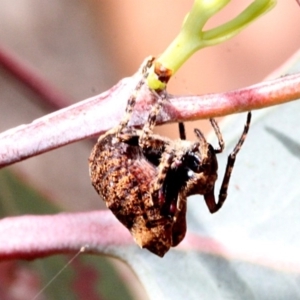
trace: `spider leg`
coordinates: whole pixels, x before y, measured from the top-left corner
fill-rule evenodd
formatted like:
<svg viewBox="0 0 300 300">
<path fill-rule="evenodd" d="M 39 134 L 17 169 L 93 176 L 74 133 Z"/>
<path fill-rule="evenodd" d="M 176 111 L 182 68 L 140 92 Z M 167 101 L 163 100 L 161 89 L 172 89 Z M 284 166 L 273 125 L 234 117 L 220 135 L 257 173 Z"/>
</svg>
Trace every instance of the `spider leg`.
<svg viewBox="0 0 300 300">
<path fill-rule="evenodd" d="M 218 139 L 219 147 L 219 149 L 214 149 L 215 153 L 219 153 L 223 152 L 225 145 L 225 143 L 224 143 L 222 135 L 219 127 L 218 124 L 215 119 L 211 118 L 212 119 L 209 119 L 212 126 Z"/>
<path fill-rule="evenodd" d="M 176 211 L 174 215 L 174 219 L 176 222 L 178 218 L 180 218 L 181 213 L 182 215 L 182 210 L 186 211 L 187 200 L 186 200 L 187 198 L 185 194 L 181 193 L 179 193 L 176 205 Z"/>
<path fill-rule="evenodd" d="M 139 91 L 143 85 L 148 75 L 148 72 L 154 60 L 154 57 L 149 57 L 144 60 L 144 61 L 141 66 L 142 77 L 137 84 L 133 92 L 129 98 L 127 104 L 125 111 L 125 114 L 123 118 L 119 124 L 116 130 L 117 134 L 116 135 L 119 140 L 120 140 L 119 136 L 122 131 L 128 124 L 132 114 L 134 107 L 136 103 L 137 96 Z"/>
<path fill-rule="evenodd" d="M 164 91 L 159 94 L 159 96 L 157 93 L 157 101 L 153 107 L 152 108 L 148 117 L 148 119 L 144 126 L 142 130 L 142 133 L 140 137 L 139 142 L 140 147 L 144 149 L 147 148 L 151 147 L 150 137 L 156 124 L 157 118 L 158 115 L 163 104 L 167 97 L 167 95 Z"/>
<path fill-rule="evenodd" d="M 165 201 L 163 193 L 161 189 L 165 180 L 167 173 L 174 159 L 175 155 L 172 150 L 170 151 L 166 150 L 162 155 L 160 163 L 158 167 L 158 173 L 155 180 L 152 183 L 150 189 L 150 194 L 151 194 L 153 200 L 153 197 L 157 199 L 159 203 L 164 204 Z"/>
<path fill-rule="evenodd" d="M 144 78 L 138 82 L 138 83 L 135 89 L 129 98 L 127 104 L 125 111 L 125 114 L 123 118 L 119 124 L 117 130 L 117 136 L 119 139 L 119 136 L 122 131 L 128 124 L 132 114 L 136 101 L 138 92 L 144 83 Z"/>
<path fill-rule="evenodd" d="M 178 124 L 179 130 L 179 135 L 181 140 L 186 140 L 186 137 L 185 126 L 183 122 L 179 122 Z"/>
<path fill-rule="evenodd" d="M 227 197 L 227 192 L 230 179 L 236 158 L 236 157 L 242 146 L 245 140 L 250 126 L 251 118 L 251 112 L 248 112 L 247 117 L 246 124 L 245 124 L 243 132 L 238 142 L 235 147 L 231 153 L 228 157 L 226 168 L 224 175 L 222 184 L 220 190 L 218 200 L 216 204 L 214 193 L 214 189 L 213 189 L 208 193 L 204 195 L 204 198 L 208 207 L 210 212 L 212 213 L 216 212 L 221 208 Z"/>
<path fill-rule="evenodd" d="M 187 152 L 181 151 L 178 153 L 176 150 L 175 152 L 173 147 L 167 147 L 162 155 L 160 162 L 158 166 L 158 172 L 156 178 L 151 185 L 150 192 L 154 203 L 158 203 L 161 207 L 163 214 L 171 215 L 175 222 L 181 213 L 182 214 L 181 210 L 186 206 L 186 195 L 175 178 L 171 179 L 172 177 L 172 172 L 177 172 L 178 167 L 182 164 L 182 160 L 186 153 Z M 164 184 L 167 180 L 171 180 L 166 187 Z M 170 194 L 170 189 L 173 191 Z M 167 172 L 171 171 L 171 173 Z M 170 175 L 170 177 L 166 178 Z"/>
<path fill-rule="evenodd" d="M 174 223 L 172 229 L 172 247 L 174 247 L 180 243 L 183 239 L 186 233 L 187 224 L 186 223 L 186 216 L 187 204 L 186 197 L 179 196 L 177 202 L 179 206 L 180 204 L 180 209 L 177 210 L 175 215 L 174 218 Z"/>
</svg>

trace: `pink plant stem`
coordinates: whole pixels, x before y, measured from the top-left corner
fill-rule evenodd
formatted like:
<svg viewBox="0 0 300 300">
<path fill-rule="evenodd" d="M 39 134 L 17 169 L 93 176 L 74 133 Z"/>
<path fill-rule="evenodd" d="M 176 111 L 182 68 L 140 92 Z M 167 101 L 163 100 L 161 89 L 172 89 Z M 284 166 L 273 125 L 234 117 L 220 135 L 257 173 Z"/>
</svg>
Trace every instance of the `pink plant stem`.
<svg viewBox="0 0 300 300">
<path fill-rule="evenodd" d="M 16 127 L 0 134 L 0 167 L 6 166 L 25 159 L 80 140 L 98 135 L 117 125 L 123 116 L 127 100 L 142 76 L 138 73 L 131 77 L 123 79 L 116 85 L 106 92 L 38 119 L 29 124 Z M 281 104 L 300 98 L 300 74 L 293 74 L 245 88 L 225 93 L 196 96 L 170 96 L 170 101 L 165 104 L 158 119 L 158 123 L 194 120 L 220 116 L 264 108 L 270 106 Z M 144 85 L 138 94 L 138 101 L 131 121 L 131 125 L 140 126 L 144 124 L 154 98 L 148 88 Z"/>
<path fill-rule="evenodd" d="M 54 86 L 50 84 L 48 80 L 43 78 L 39 73 L 11 52 L 0 46 L 0 65 L 18 79 L 18 80 L 29 88 L 43 99 L 43 104 L 46 104 L 55 110 L 60 109 L 69 105 L 73 102 L 69 97 L 65 95 Z"/>
<path fill-rule="evenodd" d="M 5 218 L 0 220 L 0 260 L 19 258 L 29 259 L 46 256 L 57 253 L 78 252 L 83 246 L 85 252 L 94 253 L 108 253 L 121 246 L 134 245 L 133 241 L 128 230 L 120 224 L 110 212 L 106 211 L 94 211 L 83 213 L 64 213 L 53 215 L 36 216 L 32 215 Z"/>
<path fill-rule="evenodd" d="M 52 215 L 35 216 L 31 215 L 5 218 L 0 221 L 0 260 L 15 259 L 28 259 L 39 258 L 55 254 L 85 252 L 83 253 L 105 254 L 121 258 L 132 263 L 132 257 L 127 257 L 134 252 L 141 255 L 150 254 L 145 250 L 139 250 L 139 248 L 134 242 L 128 230 L 117 221 L 110 211 L 91 211 L 82 213 L 64 213 Z M 300 261 L 297 257 L 297 249 L 288 245 L 278 247 L 269 243 L 263 247 L 258 243 L 247 238 L 242 242 L 239 240 L 234 239 L 225 245 L 211 238 L 189 232 L 188 231 L 185 239 L 175 250 L 187 253 L 190 251 L 202 253 L 242 261 L 264 266 L 272 269 L 283 270 L 287 272 L 292 272 L 299 273 L 300 269 Z M 283 258 L 282 253 L 287 253 Z"/>
<path fill-rule="evenodd" d="M 268 81 L 244 88 L 224 93 L 216 94 L 211 94 L 200 96 L 193 96 L 187 97 L 181 96 L 172 101 L 172 109 L 177 108 L 178 113 L 176 117 L 182 120 L 192 120 L 223 116 L 243 112 L 255 110 L 286 103 L 300 98 L 300 73 L 289 75 L 273 80 Z M 168 121 L 173 120 L 174 112 L 171 110 L 169 114 L 170 118 L 163 121 Z"/>
</svg>

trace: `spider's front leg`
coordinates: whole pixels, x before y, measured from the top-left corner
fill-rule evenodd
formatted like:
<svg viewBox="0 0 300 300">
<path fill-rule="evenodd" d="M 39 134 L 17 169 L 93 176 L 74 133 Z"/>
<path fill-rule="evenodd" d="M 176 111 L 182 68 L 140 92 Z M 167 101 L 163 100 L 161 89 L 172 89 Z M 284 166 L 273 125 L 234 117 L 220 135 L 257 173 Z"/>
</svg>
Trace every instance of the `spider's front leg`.
<svg viewBox="0 0 300 300">
<path fill-rule="evenodd" d="M 152 108 L 149 114 L 148 119 L 144 126 L 142 130 L 142 133 L 139 140 L 139 144 L 142 149 L 146 149 L 150 147 L 151 147 L 151 135 L 153 134 L 153 130 L 156 124 L 157 118 L 158 115 L 164 102 L 167 99 L 167 95 L 165 91 L 163 91 L 158 94 L 155 92 L 153 92 L 157 98 L 157 102 L 155 104 Z"/>
<path fill-rule="evenodd" d="M 185 236 L 187 228 L 186 219 L 187 204 L 186 197 L 182 197 L 182 195 L 179 195 L 178 199 L 178 203 L 180 203 L 180 207 L 176 212 L 176 213 L 173 219 L 174 223 L 172 229 L 172 246 L 174 247 L 180 243 L 183 239 Z"/>
<path fill-rule="evenodd" d="M 137 84 L 133 92 L 129 98 L 127 102 L 127 105 L 125 110 L 125 114 L 123 118 L 120 122 L 117 128 L 115 129 L 117 134 L 116 135 L 120 142 L 121 139 L 120 136 L 123 130 L 127 127 L 133 111 L 136 101 L 138 94 L 138 93 L 142 87 L 145 83 L 145 79 L 147 78 L 149 70 L 151 67 L 155 58 L 151 56 L 145 59 L 141 66 L 140 71 L 142 73 L 142 77 Z"/>
<path fill-rule="evenodd" d="M 206 202 L 207 207 L 208 207 L 210 212 L 213 213 L 217 212 L 222 206 L 224 203 L 227 197 L 227 192 L 230 179 L 236 158 L 236 157 L 242 146 L 245 140 L 250 126 L 251 118 L 251 112 L 248 112 L 247 117 L 246 124 L 245 124 L 243 132 L 239 140 L 234 149 L 228 157 L 226 168 L 224 175 L 222 184 L 220 190 L 218 200 L 216 204 L 214 193 L 214 188 L 209 192 L 203 195 Z"/>
<path fill-rule="evenodd" d="M 186 204 L 186 196 L 185 189 L 186 181 L 189 175 L 186 172 L 183 161 L 187 154 L 188 150 L 184 147 L 183 148 L 174 146 L 174 142 L 170 144 L 167 144 L 161 157 L 160 163 L 158 166 L 158 171 L 157 175 L 155 179 L 151 185 L 150 191 L 153 201 L 157 201 L 159 203 L 163 215 L 171 217 L 175 221 L 176 221 L 182 209 Z"/>
<path fill-rule="evenodd" d="M 174 159 L 174 154 L 173 152 L 166 149 L 162 154 L 160 162 L 158 166 L 158 170 L 156 178 L 155 178 L 151 184 L 150 189 L 150 194 L 152 197 L 152 201 L 154 202 L 158 201 L 159 205 L 163 206 L 165 204 L 166 198 L 163 188 L 166 178 L 168 172 Z"/>
</svg>

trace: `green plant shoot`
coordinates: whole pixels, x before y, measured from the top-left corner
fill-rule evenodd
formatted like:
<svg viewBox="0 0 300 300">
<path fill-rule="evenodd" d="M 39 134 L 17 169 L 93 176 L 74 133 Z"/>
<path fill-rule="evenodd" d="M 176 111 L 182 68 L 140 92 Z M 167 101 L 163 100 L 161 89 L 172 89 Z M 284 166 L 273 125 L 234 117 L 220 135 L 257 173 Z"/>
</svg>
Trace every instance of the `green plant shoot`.
<svg viewBox="0 0 300 300">
<path fill-rule="evenodd" d="M 276 4 L 277 0 L 255 0 L 237 16 L 231 20 L 217 27 L 204 31 L 203 29 L 208 20 L 228 4 L 231 0 L 195 0 L 192 9 L 186 16 L 179 34 L 166 50 L 155 62 L 151 69 L 147 78 L 147 83 L 150 88 L 157 91 L 165 89 L 167 82 L 177 71 L 188 58 L 197 51 L 205 47 L 215 45 L 225 41 L 234 36 L 256 19 L 273 8 Z"/>
</svg>

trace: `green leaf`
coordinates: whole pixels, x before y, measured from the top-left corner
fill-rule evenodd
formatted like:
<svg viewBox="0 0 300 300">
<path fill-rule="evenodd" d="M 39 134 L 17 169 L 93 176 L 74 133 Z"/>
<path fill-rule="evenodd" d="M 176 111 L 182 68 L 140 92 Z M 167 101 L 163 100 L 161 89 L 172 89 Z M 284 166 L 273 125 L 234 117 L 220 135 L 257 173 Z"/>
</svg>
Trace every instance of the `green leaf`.
<svg viewBox="0 0 300 300">
<path fill-rule="evenodd" d="M 228 4 L 231 0 L 195 0 L 190 12 L 186 16 L 182 27 L 178 35 L 157 60 L 157 61 L 151 69 L 147 78 L 147 83 L 150 88 L 158 91 L 166 88 L 166 84 L 170 77 L 174 75 L 187 59 L 197 51 L 205 47 L 212 46 L 223 42 L 231 38 L 237 34 L 256 19 L 270 10 L 276 5 L 277 0 L 255 0 L 233 19 L 207 31 L 202 30 L 208 20 Z M 163 82 L 160 78 L 160 73 L 164 73 Z"/>
</svg>

